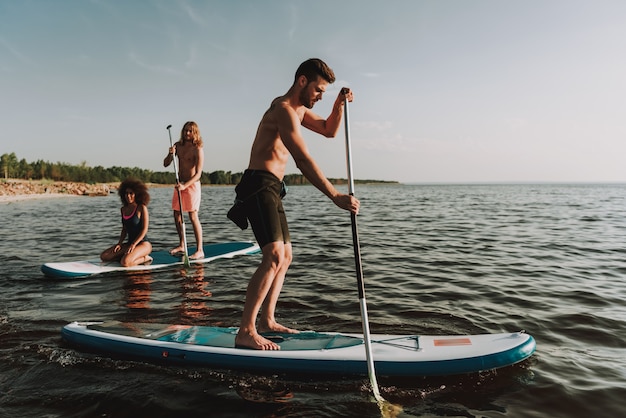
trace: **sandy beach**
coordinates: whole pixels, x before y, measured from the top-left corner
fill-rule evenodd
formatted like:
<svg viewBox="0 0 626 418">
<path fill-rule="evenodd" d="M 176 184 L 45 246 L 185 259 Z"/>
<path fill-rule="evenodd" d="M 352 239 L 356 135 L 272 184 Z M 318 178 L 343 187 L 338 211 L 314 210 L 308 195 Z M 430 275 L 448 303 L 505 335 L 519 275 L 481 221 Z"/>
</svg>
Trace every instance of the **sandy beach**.
<svg viewBox="0 0 626 418">
<path fill-rule="evenodd" d="M 31 180 L 8 179 L 0 182 L 0 203 L 8 203 L 17 201 L 37 199 L 67 197 L 90 196 L 105 196 L 117 190 L 117 183 L 101 183 L 91 184 L 76 182 L 45 181 Z"/>
</svg>

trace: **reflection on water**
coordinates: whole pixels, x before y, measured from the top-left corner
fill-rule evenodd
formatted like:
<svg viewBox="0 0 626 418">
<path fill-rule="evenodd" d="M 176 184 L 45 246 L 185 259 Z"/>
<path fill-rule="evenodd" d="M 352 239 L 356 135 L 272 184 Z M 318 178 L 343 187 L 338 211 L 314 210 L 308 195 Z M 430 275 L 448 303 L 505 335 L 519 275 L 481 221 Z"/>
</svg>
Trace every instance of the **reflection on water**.
<svg viewBox="0 0 626 418">
<path fill-rule="evenodd" d="M 147 272 L 142 272 L 134 273 L 134 272 L 126 275 L 125 282 L 123 287 L 125 292 L 125 306 L 131 309 L 149 309 L 150 305 L 151 285 L 153 281 L 151 273 Z"/>
<path fill-rule="evenodd" d="M 183 324 L 205 325 L 209 323 L 212 310 L 210 306 L 210 300 L 212 293 L 209 289 L 209 283 L 205 277 L 203 264 L 193 264 L 189 267 L 172 270 L 170 277 L 177 276 L 176 282 L 169 283 L 168 287 L 179 286 L 179 291 L 176 297 L 167 298 L 166 302 L 174 305 L 178 312 L 179 321 Z M 151 309 L 160 305 L 163 301 L 156 301 L 151 306 L 151 300 L 153 292 L 153 287 L 161 287 L 156 284 L 153 271 L 129 272 L 119 274 L 124 277 L 123 284 L 124 306 L 142 317 L 153 315 Z M 144 310 L 146 314 L 139 314 L 138 310 Z"/>
<path fill-rule="evenodd" d="M 212 294 L 208 289 L 208 285 L 204 275 L 204 265 L 200 264 L 192 264 L 190 268 L 179 270 L 183 281 L 181 282 L 183 299 L 180 305 L 180 316 L 182 323 L 188 323 L 196 325 L 204 325 L 209 323 L 210 317 L 212 310 L 209 305 Z"/>
</svg>

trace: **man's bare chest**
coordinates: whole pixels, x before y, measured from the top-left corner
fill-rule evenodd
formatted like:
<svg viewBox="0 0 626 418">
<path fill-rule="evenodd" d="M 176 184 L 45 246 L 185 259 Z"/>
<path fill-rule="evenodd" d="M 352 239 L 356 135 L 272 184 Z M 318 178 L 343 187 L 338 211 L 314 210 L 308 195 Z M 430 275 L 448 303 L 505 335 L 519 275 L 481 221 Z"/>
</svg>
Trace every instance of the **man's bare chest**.
<svg viewBox="0 0 626 418">
<path fill-rule="evenodd" d="M 177 155 L 179 159 L 187 161 L 195 161 L 197 157 L 197 153 L 195 148 L 191 146 L 186 145 L 184 146 L 179 146 L 177 149 Z"/>
</svg>

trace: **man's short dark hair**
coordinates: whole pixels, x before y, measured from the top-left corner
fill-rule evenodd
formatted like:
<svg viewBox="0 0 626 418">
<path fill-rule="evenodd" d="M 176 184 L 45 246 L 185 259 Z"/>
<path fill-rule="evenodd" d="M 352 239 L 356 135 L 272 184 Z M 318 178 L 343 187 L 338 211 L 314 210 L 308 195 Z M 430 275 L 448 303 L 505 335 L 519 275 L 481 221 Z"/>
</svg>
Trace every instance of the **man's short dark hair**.
<svg viewBox="0 0 626 418">
<path fill-rule="evenodd" d="M 295 75 L 295 80 L 297 80 L 300 76 L 304 75 L 309 82 L 316 80 L 318 76 L 324 79 L 329 83 L 333 83 L 335 80 L 335 76 L 333 70 L 324 62 L 320 59 L 316 58 L 312 58 L 303 62 L 298 68 Z"/>
</svg>

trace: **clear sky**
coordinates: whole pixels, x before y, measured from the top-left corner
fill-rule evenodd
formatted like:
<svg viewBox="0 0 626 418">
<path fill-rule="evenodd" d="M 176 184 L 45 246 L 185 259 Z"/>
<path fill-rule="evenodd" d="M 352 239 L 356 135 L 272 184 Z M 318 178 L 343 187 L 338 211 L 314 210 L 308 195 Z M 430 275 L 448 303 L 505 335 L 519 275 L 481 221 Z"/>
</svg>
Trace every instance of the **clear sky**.
<svg viewBox="0 0 626 418">
<path fill-rule="evenodd" d="M 161 171 L 169 143 L 166 127 L 170 123 L 175 140 L 186 120 L 198 122 L 205 144 L 205 171 L 244 171 L 259 120 L 271 100 L 289 90 L 297 66 L 308 57 L 320 57 L 334 69 L 337 80 L 313 110 L 326 117 L 341 85 L 353 88 L 356 100 L 349 106 L 354 176 L 358 179 L 380 179 L 407 182 L 565 182 L 626 181 L 626 0 L 400 0 L 379 1 L 357 0 L 223 0 L 219 1 L 165 0 L 0 0 L 0 154 L 14 152 L 19 159 L 105 166 L 127 166 Z M 346 177 L 344 130 L 332 141 L 306 132 L 308 147 L 328 177 Z M 287 173 L 299 172 L 292 162 Z"/>
</svg>

